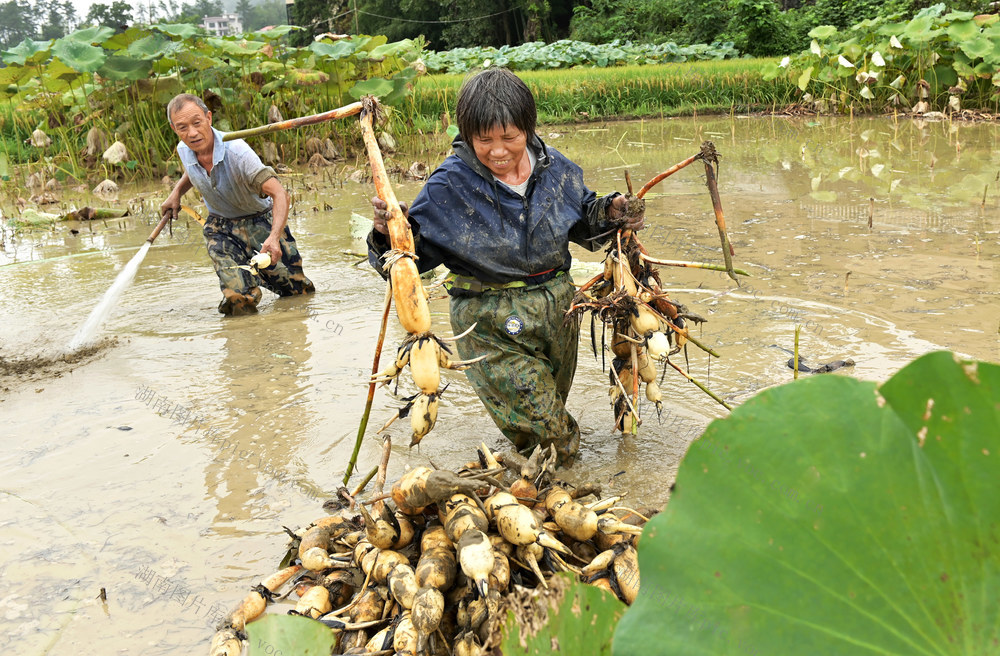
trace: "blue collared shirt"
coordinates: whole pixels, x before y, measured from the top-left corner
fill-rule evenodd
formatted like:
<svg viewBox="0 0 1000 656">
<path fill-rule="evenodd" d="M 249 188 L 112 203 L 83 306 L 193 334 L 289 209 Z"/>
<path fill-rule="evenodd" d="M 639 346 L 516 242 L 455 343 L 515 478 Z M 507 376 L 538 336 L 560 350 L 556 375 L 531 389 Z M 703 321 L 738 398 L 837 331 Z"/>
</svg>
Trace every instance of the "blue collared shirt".
<svg viewBox="0 0 1000 656">
<path fill-rule="evenodd" d="M 197 161 L 197 154 L 181 141 L 177 147 L 179 158 L 192 183 L 201 195 L 209 212 L 225 218 L 236 218 L 260 213 L 271 208 L 272 200 L 267 196 L 262 197 L 261 185 L 274 174 L 273 169 L 264 165 L 253 149 L 241 139 L 223 142 L 223 133 L 213 127 L 214 139 L 213 162 L 211 174 Z"/>
</svg>

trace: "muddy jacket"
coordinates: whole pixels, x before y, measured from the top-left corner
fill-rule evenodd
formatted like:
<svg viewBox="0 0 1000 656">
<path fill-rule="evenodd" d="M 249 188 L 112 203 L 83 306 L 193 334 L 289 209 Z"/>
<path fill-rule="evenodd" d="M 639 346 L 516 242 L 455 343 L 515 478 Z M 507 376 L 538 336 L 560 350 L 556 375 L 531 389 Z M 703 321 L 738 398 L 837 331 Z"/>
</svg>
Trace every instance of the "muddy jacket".
<svg viewBox="0 0 1000 656">
<path fill-rule="evenodd" d="M 541 282 L 570 267 L 569 241 L 573 241 L 592 251 L 598 250 L 609 237 L 597 241 L 590 239 L 611 229 L 606 219 L 606 207 L 616 194 L 599 198 L 583 184 L 582 169 L 534 135 L 529 144 L 538 159 L 528 181 L 526 197 L 522 197 L 495 179 L 489 169 L 477 159 L 473 150 L 459 138 L 452 143 L 454 152 L 432 174 L 409 209 L 409 220 L 414 236 L 419 269 L 422 273 L 443 263 L 453 272 L 489 283 L 507 283 L 519 280 Z M 377 258 L 388 249 L 388 237 L 372 230 L 368 239 L 370 263 L 385 277 Z"/>
</svg>

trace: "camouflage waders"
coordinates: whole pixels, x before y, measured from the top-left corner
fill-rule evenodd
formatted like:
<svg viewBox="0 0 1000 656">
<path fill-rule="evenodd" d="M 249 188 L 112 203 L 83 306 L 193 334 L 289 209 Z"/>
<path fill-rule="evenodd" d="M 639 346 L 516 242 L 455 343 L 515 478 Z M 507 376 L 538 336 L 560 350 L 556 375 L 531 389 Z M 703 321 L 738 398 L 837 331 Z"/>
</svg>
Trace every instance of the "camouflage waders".
<svg viewBox="0 0 1000 656">
<path fill-rule="evenodd" d="M 314 286 L 303 273 L 302 262 L 293 237 L 287 226 L 280 241 L 282 256 L 281 261 L 260 272 L 259 278 L 238 265 L 247 265 L 270 234 L 272 225 L 270 210 L 261 214 L 239 219 L 227 219 L 210 214 L 202 230 L 207 242 L 208 252 L 220 281 L 220 287 L 224 296 L 219 306 L 219 313 L 235 316 L 254 313 L 262 295 L 259 284 L 280 296 L 287 296 L 314 292 Z"/>
<path fill-rule="evenodd" d="M 468 369 L 465 373 L 497 426 L 522 451 L 529 451 L 536 445 L 556 444 L 561 464 L 570 464 L 578 451 L 580 432 L 578 424 L 565 407 L 577 364 L 579 325 L 576 321 L 564 324 L 564 312 L 570 307 L 574 289 L 568 275 L 562 275 L 537 286 L 489 290 L 475 296 L 453 296 L 450 303 L 452 328 L 457 335 L 477 323 L 473 332 L 457 342 L 461 359 L 470 359 L 488 353 L 487 358 Z"/>
</svg>

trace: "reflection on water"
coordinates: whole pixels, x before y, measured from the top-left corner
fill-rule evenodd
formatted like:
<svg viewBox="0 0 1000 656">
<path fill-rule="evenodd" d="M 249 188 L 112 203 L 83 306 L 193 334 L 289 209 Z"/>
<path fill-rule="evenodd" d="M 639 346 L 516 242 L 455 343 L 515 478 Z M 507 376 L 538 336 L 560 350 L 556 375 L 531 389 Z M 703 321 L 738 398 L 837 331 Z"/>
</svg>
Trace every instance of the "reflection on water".
<svg viewBox="0 0 1000 656">
<path fill-rule="evenodd" d="M 216 313 L 219 286 L 192 222 L 159 237 L 103 331 L 120 339 L 101 360 L 81 362 L 61 376 L 27 382 L 0 380 L 4 472 L 0 628 L 15 653 L 193 653 L 206 648 L 212 615 L 236 603 L 248 587 L 275 568 L 285 542 L 283 529 L 312 521 L 343 475 L 362 414 L 385 286 L 363 261 L 362 224 L 351 213 L 369 216 L 371 187 L 303 173 L 284 177 L 296 197 L 291 223 L 317 294 L 281 300 L 267 292 L 259 315 L 226 320 Z M 738 265 L 754 274 L 738 288 L 721 272 L 667 269 L 662 276 L 674 298 L 708 320 L 696 332 L 722 356 L 712 359 L 691 346 L 679 363 L 731 404 L 739 404 L 761 389 L 791 380 L 787 353 L 800 326 L 802 355 L 811 366 L 850 357 L 858 364 L 835 374 L 882 381 L 918 354 L 944 346 L 976 358 L 999 361 L 1000 163 L 997 126 L 869 119 L 720 117 L 543 128 L 543 137 L 583 167 L 588 185 L 602 193 L 625 189 L 624 169 L 637 184 L 695 153 L 706 138 L 722 153 L 718 182 Z M 143 214 L 103 225 L 70 224 L 4 239 L 0 263 L 0 355 L 8 359 L 49 352 L 67 341 L 151 230 Z M 566 476 L 605 484 L 607 490 L 628 490 L 636 505 L 661 504 L 687 444 L 725 410 L 673 372 L 664 379 L 665 410 L 658 419 L 650 408 L 638 437 L 613 433 L 606 371 L 591 353 L 589 321 L 583 328 L 580 363 L 569 406 L 583 429 L 582 459 Z M 648 198 L 644 243 L 655 256 L 694 261 L 721 261 L 717 232 L 700 162 L 662 182 Z M 404 426 L 388 429 L 395 442 L 390 478 L 419 463 L 451 467 L 470 459 L 476 443 L 504 444 L 462 374 L 445 373 L 449 382 L 435 430 L 412 452 Z M 384 389 L 377 394 L 358 469 L 367 472 L 380 457 L 374 431 L 403 403 Z M 576 280 L 594 275 L 602 255 L 577 251 Z M 434 331 L 448 334 L 447 300 L 432 301 Z M 392 318 L 382 360 L 405 336 Z M 411 201 L 420 184 L 401 181 L 396 195 Z M 413 158 L 396 154 L 388 162 L 407 169 Z M 160 192 L 148 192 L 147 209 L 158 205 Z M 107 589 L 107 606 L 96 599 L 101 587 Z"/>
</svg>

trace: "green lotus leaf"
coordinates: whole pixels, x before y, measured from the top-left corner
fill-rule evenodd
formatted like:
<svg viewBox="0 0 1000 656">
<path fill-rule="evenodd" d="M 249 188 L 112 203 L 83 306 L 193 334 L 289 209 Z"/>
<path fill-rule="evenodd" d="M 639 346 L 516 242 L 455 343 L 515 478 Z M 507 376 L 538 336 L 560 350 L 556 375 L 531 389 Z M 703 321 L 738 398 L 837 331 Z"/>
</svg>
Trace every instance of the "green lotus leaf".
<svg viewBox="0 0 1000 656">
<path fill-rule="evenodd" d="M 181 42 L 174 42 L 162 34 L 154 33 L 134 41 L 127 46 L 127 51 L 130 56 L 141 59 L 152 59 L 157 58 L 177 52 L 182 46 Z"/>
<path fill-rule="evenodd" d="M 286 72 L 286 76 L 290 84 L 297 86 L 312 86 L 325 83 L 329 80 L 329 76 L 324 72 L 316 70 L 306 69 L 291 69 Z"/>
<path fill-rule="evenodd" d="M 950 21 L 953 25 L 957 22 L 972 21 L 975 16 L 974 12 L 962 11 L 953 11 L 941 17 L 946 21 Z"/>
<path fill-rule="evenodd" d="M 355 43 L 349 39 L 342 39 L 331 44 L 323 41 L 315 41 L 305 48 L 320 57 L 335 60 L 349 56 L 353 54 L 355 50 Z"/>
<path fill-rule="evenodd" d="M 997 51 L 997 44 L 988 38 L 978 33 L 971 37 L 958 43 L 961 52 L 973 59 L 985 58 Z"/>
<path fill-rule="evenodd" d="M 566 572 L 553 577 L 549 591 L 539 591 L 530 599 L 532 617 L 538 618 L 547 617 L 547 621 L 533 627 L 528 623 L 520 624 L 512 611 L 508 611 L 503 628 L 501 651 L 506 656 L 538 656 L 559 653 L 576 656 L 610 656 L 612 652 L 612 638 L 615 627 L 627 607 L 613 595 L 592 585 L 580 582 Z"/>
<path fill-rule="evenodd" d="M 0 86 L 6 86 L 12 84 L 16 84 L 25 79 L 30 79 L 34 74 L 34 70 L 17 65 L 10 65 L 5 67 L 0 68 Z"/>
<path fill-rule="evenodd" d="M 981 27 L 985 27 L 996 24 L 1000 19 L 1000 15 L 996 14 L 981 14 L 975 16 L 974 19 L 977 25 Z"/>
<path fill-rule="evenodd" d="M 388 57 L 397 56 L 413 51 L 413 45 L 410 40 L 405 39 L 400 41 L 379 45 L 371 50 L 371 57 Z"/>
<path fill-rule="evenodd" d="M 814 28 L 808 32 L 808 36 L 815 39 L 820 40 L 828 39 L 829 38 L 837 33 L 837 29 L 835 26 L 827 25 L 822 25 Z"/>
<path fill-rule="evenodd" d="M 94 44 L 101 43 L 115 33 L 112 28 L 104 26 L 97 26 L 95 27 L 90 27 L 76 31 L 63 37 L 63 39 L 89 44 Z"/>
<path fill-rule="evenodd" d="M 152 69 L 155 74 L 163 76 L 170 74 L 181 64 L 175 57 L 163 57 L 161 58 L 154 58 L 152 61 L 153 68 Z"/>
<path fill-rule="evenodd" d="M 903 31 L 903 35 L 910 41 L 918 43 L 926 43 L 933 39 L 937 35 L 937 30 L 933 29 L 933 19 L 925 16 L 911 20 Z"/>
<path fill-rule="evenodd" d="M 814 67 L 810 66 L 811 67 L 806 68 L 799 77 L 797 83 L 798 87 L 803 91 L 806 91 L 811 78 Z"/>
<path fill-rule="evenodd" d="M 304 656 L 327 656 L 332 653 L 337 641 L 337 634 L 322 623 L 305 616 L 270 614 L 246 626 L 248 636 L 249 656 L 273 656 L 277 654 Z"/>
<path fill-rule="evenodd" d="M 381 78 L 372 78 L 357 83 L 349 90 L 349 94 L 356 99 L 360 99 L 364 96 L 369 95 L 380 97 L 387 95 L 393 91 L 393 85 L 391 81 Z"/>
<path fill-rule="evenodd" d="M 417 75 L 416 70 L 411 67 L 407 67 L 392 78 L 393 90 L 381 98 L 382 102 L 388 105 L 392 105 L 396 104 L 405 98 L 409 93 L 412 88 L 412 81 Z"/>
<path fill-rule="evenodd" d="M 992 84 L 995 86 L 1000 87 L 1000 72 L 998 72 L 993 74 L 992 79 Z"/>
<path fill-rule="evenodd" d="M 216 58 L 200 54 L 192 50 L 187 49 L 183 49 L 176 54 L 176 60 L 180 65 L 203 71 L 217 66 L 221 67 L 225 66 L 224 62 Z"/>
<path fill-rule="evenodd" d="M 966 40 L 976 40 L 980 35 L 981 28 L 975 22 L 971 20 L 971 13 L 970 19 L 952 22 L 947 28 L 946 32 L 952 41 L 960 46 L 964 46 Z"/>
<path fill-rule="evenodd" d="M 944 63 L 942 59 L 939 63 L 932 67 L 926 78 L 931 84 L 931 90 L 932 94 L 936 94 L 943 93 L 948 88 L 956 85 L 958 81 L 958 77 L 954 69 L 951 65 Z"/>
<path fill-rule="evenodd" d="M 27 63 L 37 63 L 48 58 L 53 41 L 36 42 L 29 38 L 23 41 L 16 46 L 4 52 L 2 59 L 5 64 L 16 64 L 23 65 Z"/>
<path fill-rule="evenodd" d="M 276 79 L 264 85 L 260 90 L 260 94 L 266 96 L 272 94 L 278 90 L 286 85 L 286 81 L 283 79 Z"/>
<path fill-rule="evenodd" d="M 73 41 L 59 38 L 55 43 L 52 49 L 52 54 L 77 71 L 84 72 L 94 72 L 102 66 L 107 56 L 102 48 L 80 41 Z"/>
<path fill-rule="evenodd" d="M 973 68 L 973 72 L 977 77 L 984 78 L 991 78 L 997 70 L 998 68 L 994 63 L 988 62 L 981 62 Z"/>
<path fill-rule="evenodd" d="M 213 37 L 209 37 L 205 41 L 211 47 L 227 55 L 238 57 L 252 57 L 264 48 L 268 46 L 267 42 L 257 41 L 250 41 L 243 39 L 238 41 Z"/>
<path fill-rule="evenodd" d="M 114 51 L 118 51 L 126 49 L 133 43 L 150 36 L 150 29 L 142 27 L 132 27 L 121 33 L 115 34 L 106 39 L 102 44 L 105 49 Z"/>
<path fill-rule="evenodd" d="M 619 622 L 613 643 L 616 656 L 659 654 L 782 654 L 994 656 L 1000 653 L 1000 497 L 995 490 L 1000 465 L 1000 365 L 966 362 L 945 351 L 918 358 L 880 386 L 843 376 L 812 377 L 763 392 L 713 424 L 690 447 L 679 468 L 675 490 L 666 509 L 647 524 L 638 550 L 642 579 L 639 597 Z"/>
<path fill-rule="evenodd" d="M 182 39 L 188 39 L 192 37 L 203 33 L 203 29 L 195 25 L 186 23 L 178 24 L 164 24 L 162 23 L 151 26 L 153 28 L 171 36 L 176 36 Z"/>
<path fill-rule="evenodd" d="M 108 57 L 104 64 L 98 72 L 103 77 L 113 80 L 127 80 L 132 81 L 147 78 L 152 70 L 152 61 L 140 60 L 125 57 L 112 55 Z"/>
<path fill-rule="evenodd" d="M 44 72 L 43 81 L 47 81 L 47 78 L 59 79 L 65 82 L 71 82 L 80 77 L 80 72 L 76 69 L 68 65 L 58 57 L 54 57 L 44 66 Z"/>
<path fill-rule="evenodd" d="M 290 25 L 278 25 L 268 29 L 263 29 L 252 33 L 253 37 L 260 38 L 270 41 L 275 41 L 280 39 L 292 31 L 302 29 L 301 27 Z"/>
</svg>

